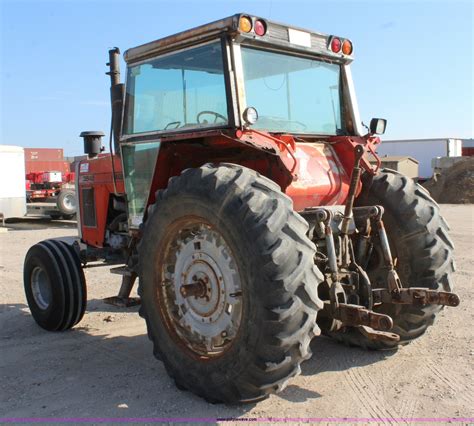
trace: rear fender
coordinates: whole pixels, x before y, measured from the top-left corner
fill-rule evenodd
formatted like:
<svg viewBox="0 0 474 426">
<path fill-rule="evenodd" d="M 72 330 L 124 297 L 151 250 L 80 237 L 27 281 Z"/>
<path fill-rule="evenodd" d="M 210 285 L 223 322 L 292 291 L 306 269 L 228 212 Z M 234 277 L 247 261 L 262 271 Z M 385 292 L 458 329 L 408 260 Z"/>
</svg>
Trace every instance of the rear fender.
<svg viewBox="0 0 474 426">
<path fill-rule="evenodd" d="M 264 145 L 257 145 L 254 141 L 246 142 L 222 134 L 218 136 L 207 137 L 197 140 L 188 140 L 176 142 L 162 141 L 159 151 L 146 207 L 156 202 L 155 197 L 156 191 L 166 188 L 171 177 L 180 175 L 182 171 L 188 168 L 197 168 L 207 163 L 229 163 L 238 164 L 257 171 L 275 182 L 284 190 L 291 183 L 292 175 L 280 158 L 278 147 L 275 143 L 269 142 Z M 146 218 L 147 208 L 143 217 Z"/>
<path fill-rule="evenodd" d="M 367 152 L 372 152 L 375 156 L 375 145 L 379 142 L 379 138 L 355 137 L 333 137 L 314 142 L 302 142 L 291 135 L 274 135 L 254 130 L 238 130 L 231 134 L 223 133 L 202 138 L 174 141 L 162 140 L 151 184 L 146 207 L 154 203 L 156 191 L 166 188 L 171 177 L 177 176 L 186 168 L 197 168 L 207 163 L 234 163 L 253 169 L 277 183 L 283 191 L 292 198 L 295 210 L 301 211 L 308 207 L 342 204 L 347 198 L 351 173 L 354 166 L 354 147 L 359 144 L 363 144 Z M 362 167 L 371 173 L 376 172 L 365 155 L 361 162 Z M 362 189 L 360 184 L 356 194 Z M 147 214 L 145 209 L 144 219 Z"/>
</svg>

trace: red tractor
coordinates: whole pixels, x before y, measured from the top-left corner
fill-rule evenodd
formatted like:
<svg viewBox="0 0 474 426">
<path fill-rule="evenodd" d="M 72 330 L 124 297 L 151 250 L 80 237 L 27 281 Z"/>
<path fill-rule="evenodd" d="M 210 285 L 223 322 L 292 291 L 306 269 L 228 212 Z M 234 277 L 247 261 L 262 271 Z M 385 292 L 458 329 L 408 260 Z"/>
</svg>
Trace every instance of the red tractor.
<svg viewBox="0 0 474 426">
<path fill-rule="evenodd" d="M 30 248 L 24 266 L 25 291 L 33 317 L 40 326 L 53 332 L 69 329 L 81 320 L 86 307 L 86 286 L 83 269 L 98 263 L 119 265 L 110 271 L 123 275 L 121 291 L 107 302 L 125 306 L 141 302 L 140 315 L 145 319 L 156 357 L 161 360 L 178 386 L 214 402 L 256 401 L 282 389 L 290 378 L 300 373 L 300 363 L 311 356 L 310 341 L 321 332 L 345 343 L 376 349 L 393 349 L 422 335 L 444 305 L 457 306 L 460 299 L 452 292 L 453 248 L 447 225 L 427 191 L 402 174 L 370 165 L 387 121 L 373 118 L 365 135 L 361 128 L 350 70 L 353 48 L 351 40 L 278 24 L 249 14 L 239 14 L 128 50 L 124 56 L 127 66 L 126 86 L 120 82 L 118 48 L 109 51 L 109 73 L 111 80 L 112 120 L 110 144 L 115 154 L 101 154 L 101 132 L 83 132 L 85 151 L 90 158 L 79 163 L 76 172 L 79 238 L 72 244 L 49 239 Z M 137 276 L 139 300 L 128 297 Z"/>
</svg>

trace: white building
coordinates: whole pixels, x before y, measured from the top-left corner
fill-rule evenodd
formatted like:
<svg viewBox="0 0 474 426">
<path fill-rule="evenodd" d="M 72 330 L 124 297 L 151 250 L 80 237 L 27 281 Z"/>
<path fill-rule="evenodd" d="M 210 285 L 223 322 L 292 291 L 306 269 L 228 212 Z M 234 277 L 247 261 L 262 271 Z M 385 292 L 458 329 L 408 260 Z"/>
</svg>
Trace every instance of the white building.
<svg viewBox="0 0 474 426">
<path fill-rule="evenodd" d="M 414 139 L 392 140 L 383 140 L 376 151 L 381 157 L 386 156 L 407 156 L 416 159 L 419 163 L 419 177 L 424 179 L 431 178 L 433 174 L 432 163 L 433 159 L 439 157 L 458 157 L 462 156 L 462 139 L 452 138 L 439 138 L 435 139 Z"/>
</svg>

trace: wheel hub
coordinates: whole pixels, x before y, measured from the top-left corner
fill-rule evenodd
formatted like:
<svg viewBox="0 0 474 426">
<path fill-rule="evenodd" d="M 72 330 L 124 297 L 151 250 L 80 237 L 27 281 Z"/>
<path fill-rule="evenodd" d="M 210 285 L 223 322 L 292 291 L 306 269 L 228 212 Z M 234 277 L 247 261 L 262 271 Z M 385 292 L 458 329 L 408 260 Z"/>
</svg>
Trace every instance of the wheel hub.
<svg viewBox="0 0 474 426">
<path fill-rule="evenodd" d="M 51 288 L 48 277 L 43 269 L 36 265 L 31 274 L 31 287 L 33 296 L 36 303 L 40 309 L 45 310 L 49 307 L 52 297 Z"/>
<path fill-rule="evenodd" d="M 220 234 L 209 226 L 202 224 L 197 224 L 188 229 L 182 229 L 176 236 L 173 242 L 175 250 L 169 250 L 169 262 L 164 267 L 166 279 L 168 283 L 166 294 L 166 307 L 175 332 L 186 344 L 189 348 L 201 355 L 219 354 L 223 352 L 236 335 L 240 325 L 241 315 L 241 283 L 237 268 L 230 249 Z"/>
<path fill-rule="evenodd" d="M 69 210 L 73 210 L 76 209 L 76 202 L 75 197 L 71 194 L 66 194 L 66 195 L 63 200 L 63 204 L 65 208 Z"/>
</svg>

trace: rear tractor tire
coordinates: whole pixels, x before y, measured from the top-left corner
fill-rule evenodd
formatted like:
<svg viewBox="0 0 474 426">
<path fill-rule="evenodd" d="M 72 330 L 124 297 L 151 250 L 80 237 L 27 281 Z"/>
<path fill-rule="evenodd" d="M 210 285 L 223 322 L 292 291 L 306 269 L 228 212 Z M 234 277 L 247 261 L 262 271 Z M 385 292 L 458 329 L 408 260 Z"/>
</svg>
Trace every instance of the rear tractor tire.
<svg viewBox="0 0 474 426">
<path fill-rule="evenodd" d="M 61 241 L 51 239 L 43 241 L 31 247 L 26 256 L 24 266 L 24 285 L 27 301 L 32 315 L 38 325 L 49 331 L 63 331 L 71 328 L 81 320 L 85 311 L 87 297 L 85 280 L 79 257 L 71 246 Z"/>
<path fill-rule="evenodd" d="M 392 256 L 396 261 L 396 270 L 404 287 L 422 287 L 434 290 L 449 291 L 453 289 L 451 275 L 455 269 L 453 257 L 454 245 L 448 234 L 449 226 L 441 215 L 438 204 L 433 200 L 425 189 L 411 179 L 393 170 L 383 169 L 373 180 L 371 184 L 365 185 L 364 191 L 357 201 L 358 205 L 382 205 L 384 209 L 383 221 L 388 235 Z M 392 332 L 400 335 L 400 343 L 391 343 L 369 340 L 356 329 L 350 328 L 330 335 L 343 343 L 371 349 L 395 349 L 399 345 L 405 345 L 424 334 L 428 327 L 433 324 L 436 316 L 443 308 L 438 305 L 426 305 L 422 306 L 387 304 L 382 304 L 373 310 L 391 316 L 394 321 Z M 374 254 L 368 265 L 367 272 L 373 287 L 386 287 L 386 278 L 387 271 L 382 262 L 382 255 L 374 250 Z"/>
<path fill-rule="evenodd" d="M 233 164 L 207 165 L 195 169 L 187 169 L 178 177 L 171 178 L 167 189 L 156 192 L 156 204 L 150 206 L 139 248 L 140 273 L 139 292 L 142 302 L 139 314 L 146 320 L 149 338 L 153 343 L 155 356 L 164 362 L 167 371 L 180 389 L 187 389 L 211 402 L 240 402 L 257 401 L 283 388 L 289 379 L 300 372 L 300 363 L 311 356 L 309 345 L 312 338 L 320 333 L 316 323 L 317 312 L 322 306 L 316 290 L 323 277 L 313 264 L 315 246 L 306 236 L 308 225 L 292 208 L 292 202 L 275 183 L 252 170 Z"/>
</svg>

